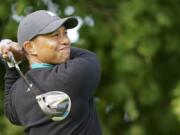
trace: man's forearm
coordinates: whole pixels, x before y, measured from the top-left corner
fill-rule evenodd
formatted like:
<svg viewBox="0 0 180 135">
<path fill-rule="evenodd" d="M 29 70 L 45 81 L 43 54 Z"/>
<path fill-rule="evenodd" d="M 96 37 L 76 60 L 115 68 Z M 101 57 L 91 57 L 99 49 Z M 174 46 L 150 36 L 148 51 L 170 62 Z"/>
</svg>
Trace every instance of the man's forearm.
<svg viewBox="0 0 180 135">
<path fill-rule="evenodd" d="M 12 91 L 13 93 L 12 88 L 12 87 L 17 80 L 20 76 L 16 70 L 15 68 L 9 68 L 6 64 L 6 73 L 4 78 L 5 80 L 5 85 L 4 100 L 5 108 L 4 108 L 5 110 L 4 111 L 6 116 L 11 122 L 12 123 L 18 125 L 20 125 L 20 123 L 17 117 L 12 108 L 13 108 L 12 105 L 13 107 L 12 102 L 12 94 L 13 96 Z"/>
<path fill-rule="evenodd" d="M 9 68 L 6 64 L 6 73 L 4 78 L 5 80 L 5 90 L 10 90 L 12 86 L 20 76 L 16 70 L 15 68 Z"/>
<path fill-rule="evenodd" d="M 78 57 L 84 57 L 82 58 L 86 57 L 89 57 L 90 54 L 94 54 L 93 53 L 87 50 L 79 48 L 71 47 L 71 51 L 70 56 L 71 59 Z"/>
</svg>

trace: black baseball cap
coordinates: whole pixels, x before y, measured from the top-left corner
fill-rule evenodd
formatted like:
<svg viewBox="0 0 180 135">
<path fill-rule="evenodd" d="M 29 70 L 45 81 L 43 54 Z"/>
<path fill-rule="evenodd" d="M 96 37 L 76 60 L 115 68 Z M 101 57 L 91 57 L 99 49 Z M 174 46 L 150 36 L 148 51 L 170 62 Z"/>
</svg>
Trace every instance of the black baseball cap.
<svg viewBox="0 0 180 135">
<path fill-rule="evenodd" d="M 28 15 L 21 21 L 19 25 L 18 30 L 17 36 L 19 45 L 22 47 L 25 41 L 29 41 L 33 39 L 35 37 L 39 35 L 47 34 L 56 31 L 60 26 L 64 25 L 66 29 L 70 29 L 75 27 L 78 25 L 78 21 L 77 17 L 73 17 L 61 18 L 54 13 L 50 11 L 46 10 L 38 10 Z"/>
</svg>

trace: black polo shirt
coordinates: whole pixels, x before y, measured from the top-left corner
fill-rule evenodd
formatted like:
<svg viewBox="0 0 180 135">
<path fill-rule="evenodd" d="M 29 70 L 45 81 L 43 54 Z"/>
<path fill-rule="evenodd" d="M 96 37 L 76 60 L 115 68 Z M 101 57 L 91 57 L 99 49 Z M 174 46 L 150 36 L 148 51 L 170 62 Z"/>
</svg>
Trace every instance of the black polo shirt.
<svg viewBox="0 0 180 135">
<path fill-rule="evenodd" d="M 93 93 L 96 88 L 100 78 L 100 69 L 99 62 L 95 54 L 89 51 L 83 49 L 75 48 L 71 48 L 71 58 L 67 62 L 57 65 L 52 68 L 42 68 L 30 69 L 26 74 L 26 76 L 29 76 L 30 81 L 44 93 L 50 91 L 61 91 L 67 94 L 70 98 L 72 103 L 69 115 L 65 119 L 61 121 L 56 122 L 51 120 L 42 112 L 37 103 L 34 96 L 31 91 L 29 91 L 23 79 L 19 75 L 14 68 L 7 68 L 5 79 L 5 113 L 8 119 L 13 123 L 17 125 L 22 125 L 26 133 L 30 135 L 102 135 L 98 120 L 96 111 L 93 100 Z"/>
</svg>

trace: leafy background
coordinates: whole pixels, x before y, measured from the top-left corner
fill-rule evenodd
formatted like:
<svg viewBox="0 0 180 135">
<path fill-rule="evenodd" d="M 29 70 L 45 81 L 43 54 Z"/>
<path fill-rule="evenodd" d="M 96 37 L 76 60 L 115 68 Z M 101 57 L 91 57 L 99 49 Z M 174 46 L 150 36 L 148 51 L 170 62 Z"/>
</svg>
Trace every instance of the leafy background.
<svg viewBox="0 0 180 135">
<path fill-rule="evenodd" d="M 78 41 L 72 45 L 92 50 L 97 53 L 101 62 L 102 70 L 102 75 L 100 83 L 95 94 L 95 99 L 98 113 L 104 135 L 171 135 L 179 135 L 180 131 L 180 69 L 179 71 L 180 63 L 180 37 L 180 0 L 109 0 L 111 1 L 97 0 L 86 1 L 82 0 L 66 0 L 62 1 L 58 0 L 4 0 L 0 5 L 0 38 L 9 38 L 16 41 L 16 34 L 19 21 L 22 17 L 31 12 L 40 9 L 47 9 L 55 12 L 62 17 L 70 15 L 78 15 L 83 23 L 78 32 L 80 37 Z M 0 64 L 0 135 L 23 135 L 23 128 L 14 126 L 7 121 L 3 114 L 3 84 L 4 86 L 3 77 L 5 72 L 3 64 Z M 71 13 L 66 13 L 66 9 L 70 7 L 75 10 Z"/>
</svg>

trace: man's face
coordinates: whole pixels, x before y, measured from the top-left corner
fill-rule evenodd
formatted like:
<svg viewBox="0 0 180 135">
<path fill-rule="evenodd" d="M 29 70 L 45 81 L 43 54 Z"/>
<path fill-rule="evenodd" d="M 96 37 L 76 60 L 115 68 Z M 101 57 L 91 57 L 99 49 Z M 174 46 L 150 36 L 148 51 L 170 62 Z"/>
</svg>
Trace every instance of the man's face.
<svg viewBox="0 0 180 135">
<path fill-rule="evenodd" d="M 70 58 L 70 45 L 71 47 L 70 41 L 67 35 L 67 31 L 64 26 L 62 26 L 56 31 L 50 34 L 45 35 L 41 35 L 35 38 L 32 42 L 34 43 L 34 47 L 37 53 L 36 58 L 42 63 L 57 64 L 62 63 L 66 61 Z"/>
</svg>

